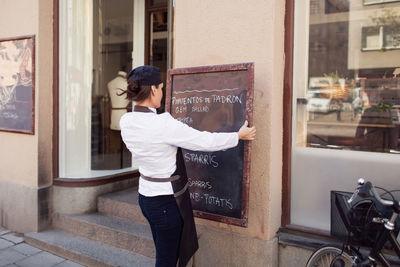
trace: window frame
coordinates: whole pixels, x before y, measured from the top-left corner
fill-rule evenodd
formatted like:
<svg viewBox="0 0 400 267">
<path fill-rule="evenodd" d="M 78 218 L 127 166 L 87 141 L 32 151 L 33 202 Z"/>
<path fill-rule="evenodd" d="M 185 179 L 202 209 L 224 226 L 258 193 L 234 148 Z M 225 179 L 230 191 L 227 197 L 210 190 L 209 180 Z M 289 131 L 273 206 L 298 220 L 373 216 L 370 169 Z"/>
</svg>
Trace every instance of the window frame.
<svg viewBox="0 0 400 267">
<path fill-rule="evenodd" d="M 76 187 L 95 186 L 133 178 L 138 178 L 140 175 L 138 170 L 126 170 L 122 172 L 110 175 L 102 175 L 97 177 L 74 179 L 60 177 L 59 166 L 60 153 L 59 144 L 60 140 L 59 139 L 60 130 L 59 126 L 60 122 L 59 114 L 60 110 L 60 105 L 59 101 L 60 93 L 59 77 L 60 61 L 60 50 L 59 46 L 60 42 L 60 29 L 59 25 L 60 21 L 60 0 L 53 0 L 53 70 L 53 119 L 52 134 L 53 132 L 52 141 L 53 146 L 52 153 L 52 170 L 53 184 L 55 185 L 71 187 Z M 173 28 L 174 4 L 172 0 L 169 0 L 167 8 L 170 16 L 168 18 L 168 52 L 168 68 L 172 68 L 173 60 L 172 55 L 173 49 L 172 44 L 173 40 L 173 36 L 172 32 Z M 144 61 L 146 57 L 145 52 L 142 56 L 136 54 L 136 58 L 143 58 Z M 145 0 L 145 7 L 151 0 Z M 148 12 L 145 9 L 145 17 Z M 166 9 L 163 5 L 161 8 Z M 161 7 L 153 7 L 157 9 Z"/>
<path fill-rule="evenodd" d="M 365 52 L 368 51 L 392 50 L 396 50 L 400 49 L 400 45 L 398 46 L 386 46 L 386 36 L 390 35 L 390 33 L 388 33 L 387 28 L 384 26 L 378 26 L 380 27 L 372 26 L 364 26 L 366 27 L 362 27 L 361 35 L 362 33 L 361 40 L 362 44 L 361 45 L 361 51 Z M 377 28 L 379 32 L 379 46 L 377 47 L 370 47 L 372 48 L 365 47 L 366 43 L 366 36 L 367 38 L 366 32 L 370 29 L 374 29 L 372 28 Z"/>
</svg>

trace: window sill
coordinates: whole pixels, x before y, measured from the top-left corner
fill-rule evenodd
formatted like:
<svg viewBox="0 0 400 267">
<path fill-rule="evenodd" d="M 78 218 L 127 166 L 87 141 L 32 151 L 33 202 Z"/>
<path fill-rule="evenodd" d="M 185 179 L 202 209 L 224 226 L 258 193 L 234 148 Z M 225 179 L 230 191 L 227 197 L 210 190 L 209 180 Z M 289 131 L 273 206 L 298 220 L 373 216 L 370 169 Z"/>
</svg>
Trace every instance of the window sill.
<svg viewBox="0 0 400 267">
<path fill-rule="evenodd" d="M 54 179 L 53 184 L 53 185 L 67 187 L 82 187 L 95 186 L 102 185 L 135 178 L 139 178 L 139 171 L 137 170 L 133 170 L 125 172 L 111 175 L 110 175 L 87 178 L 65 178 L 59 177 Z"/>
<path fill-rule="evenodd" d="M 364 6 L 377 5 L 381 4 L 385 4 L 399 2 L 399 0 L 389 0 L 385 1 L 378 1 L 367 3 L 363 3 Z"/>
<path fill-rule="evenodd" d="M 376 52 L 387 51 L 396 50 L 400 50 L 400 47 L 383 47 L 381 48 L 362 48 L 361 51 L 364 52 Z"/>
</svg>

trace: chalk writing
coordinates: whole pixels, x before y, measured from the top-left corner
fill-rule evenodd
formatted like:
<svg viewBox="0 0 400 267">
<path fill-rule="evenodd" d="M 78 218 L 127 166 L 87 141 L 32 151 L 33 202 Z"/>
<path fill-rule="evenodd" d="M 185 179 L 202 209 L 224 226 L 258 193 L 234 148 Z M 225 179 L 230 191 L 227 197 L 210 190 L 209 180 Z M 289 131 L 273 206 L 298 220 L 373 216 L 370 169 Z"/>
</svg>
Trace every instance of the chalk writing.
<svg viewBox="0 0 400 267">
<path fill-rule="evenodd" d="M 183 118 L 178 118 L 176 119 L 184 123 L 189 125 L 193 123 L 193 119 L 190 117 L 181 117 Z"/>
<path fill-rule="evenodd" d="M 172 97 L 172 103 L 175 107 L 175 113 L 180 114 L 178 113 L 183 113 L 187 112 L 186 105 L 193 105 L 192 112 L 208 112 L 209 108 L 207 104 L 216 103 L 229 104 L 233 104 L 237 103 L 242 104 L 242 94 L 236 95 L 225 95 L 213 94 L 209 97 L 198 96 L 176 97 Z M 205 90 L 205 92 L 219 92 L 227 90 L 235 90 L 238 88 L 233 88 L 235 89 Z M 199 106 L 195 104 L 206 104 L 206 105 Z M 174 92 L 174 94 L 183 93 L 181 92 Z M 188 90 L 182 92 L 193 92 Z M 192 90 L 195 91 L 197 90 Z"/>
<path fill-rule="evenodd" d="M 15 113 L 9 112 L 3 112 L 2 115 L 4 118 L 8 118 L 17 119 L 18 117 L 19 116 Z"/>
<path fill-rule="evenodd" d="M 242 103 L 241 95 L 229 95 L 225 96 L 219 95 L 212 95 L 213 104 L 214 103 L 232 103 L 230 104 L 238 103 Z"/>
<path fill-rule="evenodd" d="M 198 202 L 203 201 L 206 205 L 210 205 L 217 206 L 222 208 L 226 208 L 225 207 L 232 210 L 233 208 L 232 200 L 228 198 L 223 198 L 211 195 L 212 194 L 195 192 L 190 192 L 190 198 L 195 201 Z"/>
<path fill-rule="evenodd" d="M 216 155 L 203 154 L 199 153 L 184 153 L 184 156 L 185 162 L 192 162 L 200 164 L 205 165 L 211 166 L 215 168 L 219 166 L 219 164 L 216 160 Z"/>
<path fill-rule="evenodd" d="M 208 112 L 210 110 L 208 106 L 192 106 L 192 112 Z"/>
<path fill-rule="evenodd" d="M 203 198 L 200 193 L 196 192 L 190 192 L 190 198 L 195 201 L 198 202 L 200 202 Z"/>
<path fill-rule="evenodd" d="M 192 179 L 193 178 L 188 178 L 188 183 L 189 187 L 196 187 L 209 190 L 213 188 L 211 184 L 211 182 L 207 181 Z"/>
<path fill-rule="evenodd" d="M 233 206 L 231 202 L 231 199 L 222 198 L 205 193 L 204 195 L 206 204 L 216 205 L 217 206 L 222 207 L 226 207 L 230 209 L 233 209 Z"/>
<path fill-rule="evenodd" d="M 16 110 L 16 105 L 12 104 L 7 104 L 6 106 L 5 104 L 5 109 L 12 110 Z"/>
<path fill-rule="evenodd" d="M 187 107 L 183 106 L 178 106 L 175 108 L 175 112 L 176 114 L 185 113 L 187 112 Z"/>
<path fill-rule="evenodd" d="M 183 105 L 196 104 L 203 103 L 203 97 L 200 97 L 190 96 L 188 97 L 184 97 L 180 98 L 172 97 L 172 101 L 173 105 Z"/>
</svg>

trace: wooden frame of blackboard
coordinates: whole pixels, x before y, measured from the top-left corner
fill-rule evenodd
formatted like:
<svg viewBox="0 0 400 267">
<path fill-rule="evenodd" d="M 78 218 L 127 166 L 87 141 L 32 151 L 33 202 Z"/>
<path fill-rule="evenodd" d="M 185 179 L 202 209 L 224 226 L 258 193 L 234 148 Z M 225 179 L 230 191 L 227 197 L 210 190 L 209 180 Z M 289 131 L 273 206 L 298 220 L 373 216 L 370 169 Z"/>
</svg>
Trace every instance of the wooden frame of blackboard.
<svg viewBox="0 0 400 267">
<path fill-rule="evenodd" d="M 254 85 L 254 63 L 241 63 L 237 64 L 220 65 L 196 67 L 172 69 L 168 71 L 165 101 L 165 109 L 170 113 L 172 106 L 173 80 L 175 75 L 181 75 L 224 72 L 245 71 L 247 72 L 246 112 L 246 119 L 250 125 L 252 125 L 253 119 L 253 107 Z M 197 217 L 234 225 L 245 227 L 247 227 L 248 223 L 249 192 L 250 165 L 251 145 L 247 140 L 244 145 L 244 160 L 243 171 L 242 188 L 241 201 L 242 199 L 241 208 L 241 214 L 240 218 L 229 217 L 217 214 L 194 210 L 194 215 Z"/>
<path fill-rule="evenodd" d="M 28 40 L 30 39 L 32 44 L 30 56 L 30 60 L 32 64 L 31 69 L 32 70 L 30 80 L 31 87 L 30 98 L 31 96 L 30 105 L 30 119 L 29 121 L 30 125 L 21 129 L 14 127 L 8 127 L 0 126 L 0 131 L 20 133 L 27 134 L 34 134 L 35 130 L 35 35 L 29 35 L 27 36 L 21 36 L 17 37 L 0 39 L 0 44 L 6 42 L 12 42 L 20 40 Z M 1 76 L 1 69 L 0 74 Z M 19 75 L 21 74 L 17 73 Z"/>
</svg>

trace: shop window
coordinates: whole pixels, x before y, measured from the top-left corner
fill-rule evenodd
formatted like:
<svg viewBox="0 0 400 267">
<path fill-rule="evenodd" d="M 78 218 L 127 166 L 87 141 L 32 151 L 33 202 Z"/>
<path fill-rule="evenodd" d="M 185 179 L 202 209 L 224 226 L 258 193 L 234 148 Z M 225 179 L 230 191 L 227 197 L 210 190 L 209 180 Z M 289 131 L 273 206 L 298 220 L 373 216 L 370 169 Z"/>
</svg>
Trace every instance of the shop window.
<svg viewBox="0 0 400 267">
<path fill-rule="evenodd" d="M 119 126 L 119 120 L 122 115 L 131 110 L 132 104 L 122 96 L 117 95 L 127 87 L 126 79 L 127 73 L 135 66 L 146 64 L 159 66 L 165 75 L 167 70 L 168 12 L 167 0 L 67 0 L 60 2 L 60 33 L 59 112 L 59 176 L 67 178 L 87 178 L 115 174 L 135 169 L 130 153 L 122 142 Z M 147 20 L 146 10 L 149 6 L 156 8 L 151 13 L 151 26 Z M 151 42 L 145 42 L 147 36 L 151 36 Z M 150 57 L 146 58 L 146 51 L 151 51 Z"/>
<path fill-rule="evenodd" d="M 394 58 L 400 57 L 400 51 L 391 49 L 400 48 L 400 17 L 397 13 L 397 8 L 390 11 L 381 8 L 373 9 L 358 10 L 359 20 L 350 19 L 353 5 L 349 4 L 350 14 L 343 14 L 334 18 L 327 14 L 325 19 L 321 19 L 322 14 L 311 14 L 311 22 L 309 26 L 308 57 L 308 69 L 306 85 L 302 94 L 305 101 L 303 120 L 296 136 L 296 141 L 298 146 L 393 153 L 400 153 L 400 127 L 398 118 L 400 103 L 400 80 L 396 72 L 400 66 Z M 357 40 L 362 35 L 361 49 Z M 366 24 L 372 25 L 367 27 L 360 26 Z M 380 51 L 374 53 L 364 51 Z"/>
<path fill-rule="evenodd" d="M 357 179 L 361 177 L 371 180 L 384 187 L 397 188 L 400 157 L 400 51 L 399 47 L 400 1 L 393 2 L 389 5 L 367 5 L 370 1 L 346 1 L 308 0 L 307 4 L 295 2 L 295 30 L 293 84 L 293 103 L 291 193 L 290 223 L 329 231 L 329 190 L 354 190 Z"/>
</svg>

